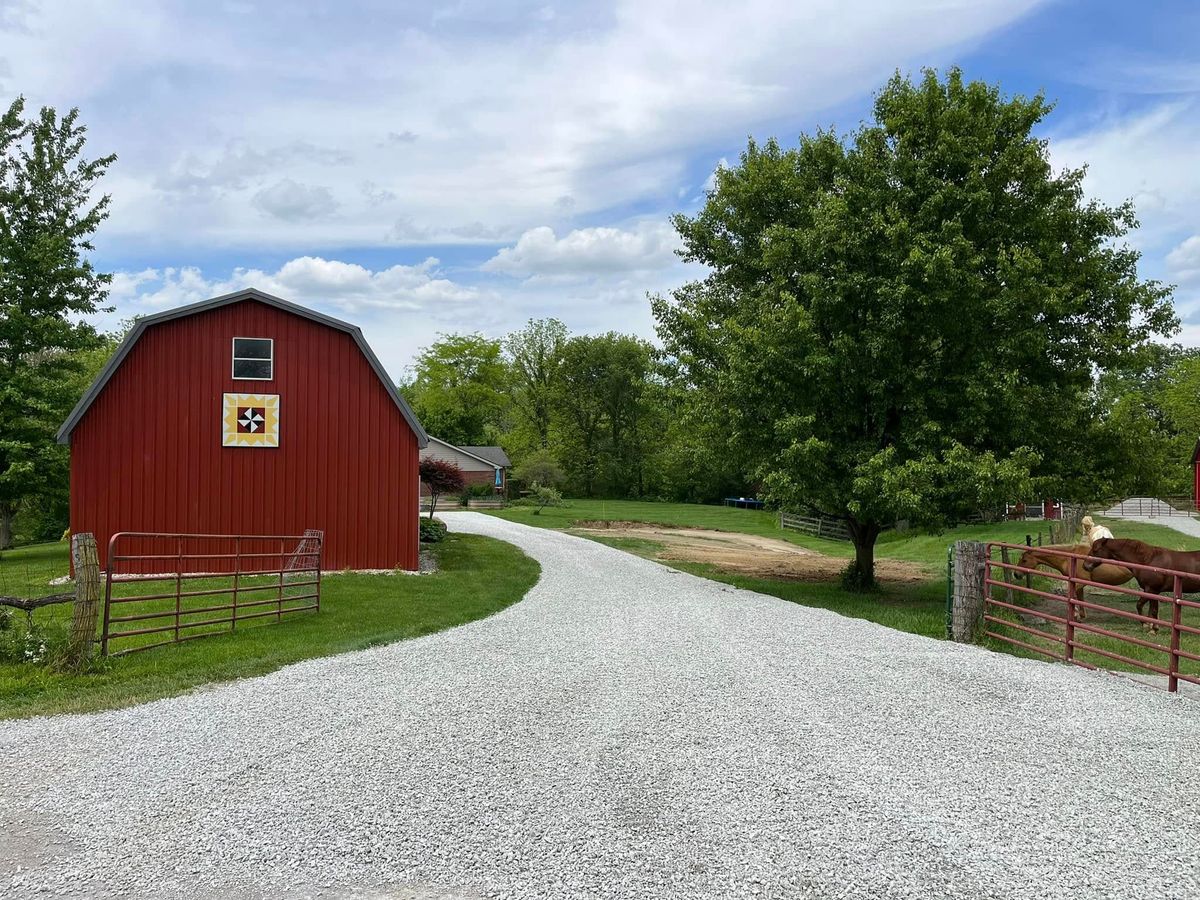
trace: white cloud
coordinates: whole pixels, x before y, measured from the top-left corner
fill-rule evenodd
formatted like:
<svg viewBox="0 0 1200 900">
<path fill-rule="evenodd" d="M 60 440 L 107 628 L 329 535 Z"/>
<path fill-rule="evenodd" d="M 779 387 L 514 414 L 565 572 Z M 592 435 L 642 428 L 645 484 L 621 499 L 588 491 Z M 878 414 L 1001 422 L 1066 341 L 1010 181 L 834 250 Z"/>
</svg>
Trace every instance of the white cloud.
<svg viewBox="0 0 1200 900">
<path fill-rule="evenodd" d="M 729 168 L 729 163 L 727 157 L 721 157 L 705 182 L 703 187 L 706 192 L 711 192 L 715 190 L 717 185 L 717 176 L 719 171 Z"/>
<path fill-rule="evenodd" d="M 242 141 L 230 141 L 217 155 L 189 152 L 174 163 L 169 171 L 158 175 L 155 186 L 167 190 L 198 192 L 206 190 L 243 189 L 256 180 L 294 162 L 314 162 L 330 165 L 347 165 L 353 160 L 345 151 L 317 146 L 300 140 L 283 146 L 261 148 L 251 146 Z"/>
<path fill-rule="evenodd" d="M 1112 205 L 1132 198 L 1141 227 L 1127 239 L 1142 254 L 1141 275 L 1179 285 L 1173 301 L 1182 318 L 1190 320 L 1174 338 L 1187 345 L 1200 345 L 1200 327 L 1195 321 L 1200 299 L 1194 290 L 1200 282 L 1200 168 L 1196 164 L 1196 147 L 1200 145 L 1200 98 L 1185 100 L 1174 98 L 1130 114 L 1110 116 L 1068 136 L 1050 139 L 1051 158 L 1056 165 L 1089 166 L 1084 186 L 1088 194 Z"/>
<path fill-rule="evenodd" d="M 1152 247 L 1173 237 L 1180 229 L 1195 230 L 1200 199 L 1200 168 L 1196 164 L 1196 148 L 1200 143 L 1200 102 L 1171 101 L 1128 115 L 1107 118 L 1073 134 L 1050 139 L 1051 158 L 1057 166 L 1088 166 L 1085 187 L 1089 194 L 1114 205 L 1132 198 L 1142 223 L 1142 233 L 1136 237 L 1141 247 Z"/>
<path fill-rule="evenodd" d="M 394 265 L 379 269 L 324 257 L 302 256 L 287 261 L 276 270 L 240 269 L 214 276 L 194 266 L 155 268 L 116 273 L 109 296 L 117 310 L 99 325 L 112 330 L 122 320 L 253 287 L 358 324 L 391 374 L 399 377 L 416 353 L 444 332 L 479 331 L 498 338 L 520 327 L 529 319 L 557 315 L 577 334 L 616 330 L 652 338 L 655 330 L 646 296 L 647 291 L 667 291 L 694 274 L 681 264 L 652 272 L 610 271 L 560 280 L 553 278 L 501 279 L 494 286 L 463 283 L 444 274 L 437 259 L 431 257 L 413 265 Z"/>
<path fill-rule="evenodd" d="M 1040 0 L 925 0 L 918 4 L 876 0 L 755 0 L 733 5 L 715 0 L 554 5 L 552 16 L 527 5 L 466 3 L 444 16 L 418 4 L 262 5 L 254 16 L 220 16 L 203 4 L 37 0 L 24 30 L 0 29 L 11 78 L 34 104 L 81 105 L 93 149 L 120 155 L 107 187 L 114 195 L 113 215 L 105 227 L 108 246 L 144 249 L 147 239 L 176 250 L 210 242 L 234 248 L 375 246 L 397 242 L 496 242 L 543 224 L 592 224 L 615 208 L 669 208 L 695 157 L 770 123 L 816 113 L 876 87 L 898 66 L 943 62 L 959 47 L 1019 18 Z M 264 230 L 259 206 L 272 210 L 279 226 Z M 413 224 L 404 234 L 392 228 L 399 219 Z M 337 218 L 327 215 L 332 197 L 340 204 Z M 569 211 L 555 206 L 562 197 L 573 198 Z M 271 149 L 300 147 L 311 151 L 276 153 Z"/>
<path fill-rule="evenodd" d="M 471 302 L 486 295 L 482 292 L 440 276 L 437 259 L 429 258 L 416 265 L 395 265 L 376 272 L 357 264 L 309 256 L 291 259 L 274 272 L 251 269 L 235 269 L 227 279 L 207 279 L 197 267 L 147 269 L 133 273 L 120 273 L 115 276 L 110 295 L 125 314 L 172 307 L 251 287 L 304 304 L 351 311 L 373 308 L 399 310 L 429 310 L 440 304 Z"/>
<path fill-rule="evenodd" d="M 257 207 L 275 218 L 287 221 L 297 221 L 327 216 L 337 208 L 338 204 L 327 187 L 304 185 L 289 179 L 284 179 L 254 194 L 254 202 Z"/>
<path fill-rule="evenodd" d="M 1183 283 L 1189 283 L 1200 280 L 1200 233 L 1186 239 L 1169 252 L 1165 260 L 1174 278 Z"/>
<path fill-rule="evenodd" d="M 667 268 L 679 262 L 674 250 L 681 245 L 676 232 L 666 222 L 643 223 L 632 230 L 603 227 L 576 229 L 559 238 L 551 228 L 544 226 L 525 231 L 513 246 L 504 248 L 480 268 L 487 271 L 524 276 L 578 276 L 649 271 Z"/>
</svg>

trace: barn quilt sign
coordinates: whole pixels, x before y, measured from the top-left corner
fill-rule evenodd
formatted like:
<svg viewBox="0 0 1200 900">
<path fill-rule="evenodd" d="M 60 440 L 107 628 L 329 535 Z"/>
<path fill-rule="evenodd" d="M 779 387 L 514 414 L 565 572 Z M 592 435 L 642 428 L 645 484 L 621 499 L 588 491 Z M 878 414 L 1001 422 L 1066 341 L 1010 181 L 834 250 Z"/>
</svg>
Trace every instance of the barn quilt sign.
<svg viewBox="0 0 1200 900">
<path fill-rule="evenodd" d="M 222 446 L 245 447 L 279 447 L 279 395 L 243 393 L 225 393 L 223 397 Z"/>
</svg>

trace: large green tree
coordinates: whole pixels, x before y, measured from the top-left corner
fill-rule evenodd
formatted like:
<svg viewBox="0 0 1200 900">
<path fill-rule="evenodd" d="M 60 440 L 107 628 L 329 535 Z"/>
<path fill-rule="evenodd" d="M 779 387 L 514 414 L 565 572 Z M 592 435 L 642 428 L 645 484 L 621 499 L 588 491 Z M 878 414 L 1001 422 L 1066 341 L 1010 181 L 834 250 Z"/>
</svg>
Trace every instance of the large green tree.
<svg viewBox="0 0 1200 900">
<path fill-rule="evenodd" d="M 873 583 L 875 540 L 883 527 L 899 518 L 935 524 L 1026 491 L 1042 465 L 1057 476 L 1092 465 L 1083 439 L 1094 420 L 1094 373 L 1120 364 L 1154 335 L 1177 327 L 1167 288 L 1138 279 L 1136 252 L 1120 240 L 1137 224 L 1130 204 L 1112 208 L 1083 198 L 1083 170 L 1052 171 L 1046 143 L 1033 133 L 1051 110 L 1044 97 L 1003 97 L 998 89 L 951 71 L 943 79 L 930 70 L 916 83 L 898 75 L 876 96 L 873 119 L 848 136 L 825 131 L 803 137 L 795 149 L 751 142 L 737 166 L 719 171 L 714 189 L 697 215 L 675 217 L 688 260 L 709 266 L 710 274 L 653 303 L 662 339 L 688 381 L 702 391 L 714 419 L 723 421 L 728 449 L 783 503 L 810 506 L 846 520 L 856 545 L 851 580 L 866 587 Z"/>
<path fill-rule="evenodd" d="M 115 157 L 111 155 L 89 160 L 84 156 L 85 132 L 75 109 L 61 117 L 51 108 L 43 108 L 35 118 L 25 119 L 23 99 L 18 98 L 0 118 L 0 549 L 11 546 L 13 518 L 20 506 L 44 495 L 61 493 L 66 481 L 65 455 L 55 444 L 55 431 L 78 398 L 71 386 L 84 364 L 79 354 L 96 348 L 101 341 L 93 328 L 79 318 L 102 310 L 111 276 L 96 272 L 86 255 L 93 249 L 91 237 L 108 213 L 109 196 L 97 194 L 97 184 Z"/>
<path fill-rule="evenodd" d="M 568 328 L 560 321 L 553 318 L 538 320 L 529 320 L 525 327 L 508 335 L 504 342 L 504 348 L 510 361 L 512 376 L 512 395 L 513 435 L 522 450 L 531 453 L 547 449 L 550 444 L 556 378 L 564 346 L 569 337 Z"/>
<path fill-rule="evenodd" d="M 507 428 L 509 405 L 510 370 L 502 354 L 501 342 L 478 334 L 446 334 L 417 356 L 413 381 L 402 387 L 422 424 L 430 434 L 456 445 L 484 445 L 494 443 Z"/>
<path fill-rule="evenodd" d="M 556 448 L 574 487 L 589 496 L 599 493 L 611 496 L 642 496 L 646 491 L 649 460 L 655 452 L 663 430 L 663 418 L 657 395 L 653 350 L 647 342 L 631 336 L 611 332 L 603 335 L 572 337 L 563 346 L 555 380 L 554 403 L 554 432 Z"/>
<path fill-rule="evenodd" d="M 1172 495 L 1191 492 L 1190 456 L 1197 437 L 1196 397 L 1200 396 L 1200 368 L 1197 364 L 1197 350 L 1162 344 L 1149 344 L 1126 364 L 1101 372 L 1096 388 L 1096 426 L 1090 438 L 1089 456 L 1096 464 L 1085 476 L 1095 498 Z"/>
<path fill-rule="evenodd" d="M 604 387 L 607 357 L 604 344 L 600 339 L 589 336 L 576 336 L 567 341 L 563 348 L 555 384 L 554 404 L 556 439 L 556 451 L 566 470 L 572 487 L 589 497 L 595 494 L 601 472 L 601 460 L 604 442 Z"/>
</svg>

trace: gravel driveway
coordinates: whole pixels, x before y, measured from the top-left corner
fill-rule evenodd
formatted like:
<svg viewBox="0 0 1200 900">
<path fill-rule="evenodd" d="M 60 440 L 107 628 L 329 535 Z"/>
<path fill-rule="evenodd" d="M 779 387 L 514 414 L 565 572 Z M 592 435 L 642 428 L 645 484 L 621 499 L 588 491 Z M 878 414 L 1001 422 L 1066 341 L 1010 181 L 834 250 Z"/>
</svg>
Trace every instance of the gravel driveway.
<svg viewBox="0 0 1200 900">
<path fill-rule="evenodd" d="M 488 619 L 427 638 L 292 666 L 271 675 L 123 711 L 0 724 L 0 895 L 37 895 L 35 887 L 72 895 L 457 898 L 502 897 L 734 898 L 741 897 L 969 898 L 1200 897 L 1200 705 L 1108 676 L 928 640 L 698 579 L 576 537 L 464 513 L 446 516 L 451 528 L 509 539 L 542 563 L 544 576 L 524 601 Z"/>
</svg>

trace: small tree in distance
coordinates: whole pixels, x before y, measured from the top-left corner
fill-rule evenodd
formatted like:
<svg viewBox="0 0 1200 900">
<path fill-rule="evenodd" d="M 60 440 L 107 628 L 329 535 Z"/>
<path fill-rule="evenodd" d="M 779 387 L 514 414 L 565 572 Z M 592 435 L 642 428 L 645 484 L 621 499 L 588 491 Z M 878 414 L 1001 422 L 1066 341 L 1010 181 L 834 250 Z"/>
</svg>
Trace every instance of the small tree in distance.
<svg viewBox="0 0 1200 900">
<path fill-rule="evenodd" d="M 465 484 L 464 474 L 460 467 L 448 461 L 433 459 L 422 459 L 419 464 L 419 473 L 420 481 L 428 487 L 431 497 L 429 517 L 433 518 L 438 498 L 441 494 L 448 492 L 454 493 L 463 491 Z"/>
<path fill-rule="evenodd" d="M 516 479 L 532 487 L 536 485 L 553 488 L 559 488 L 565 479 L 563 471 L 549 451 L 542 450 L 532 454 L 527 458 L 514 470 L 513 475 Z"/>
</svg>

